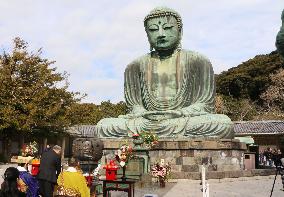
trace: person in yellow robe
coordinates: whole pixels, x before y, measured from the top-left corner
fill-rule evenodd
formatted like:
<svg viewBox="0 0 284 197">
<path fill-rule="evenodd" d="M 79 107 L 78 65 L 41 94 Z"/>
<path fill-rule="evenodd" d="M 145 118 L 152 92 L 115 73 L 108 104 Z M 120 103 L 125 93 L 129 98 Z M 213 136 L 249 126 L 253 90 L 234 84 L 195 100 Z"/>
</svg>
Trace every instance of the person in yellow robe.
<svg viewBox="0 0 284 197">
<path fill-rule="evenodd" d="M 88 186 L 85 178 L 82 174 L 81 171 L 78 170 L 79 162 L 74 158 L 70 158 L 68 162 L 68 168 L 62 172 L 60 174 L 57 180 L 58 185 L 62 185 L 66 188 L 70 188 L 76 190 L 80 193 L 81 197 L 90 197 L 90 190 Z"/>
</svg>

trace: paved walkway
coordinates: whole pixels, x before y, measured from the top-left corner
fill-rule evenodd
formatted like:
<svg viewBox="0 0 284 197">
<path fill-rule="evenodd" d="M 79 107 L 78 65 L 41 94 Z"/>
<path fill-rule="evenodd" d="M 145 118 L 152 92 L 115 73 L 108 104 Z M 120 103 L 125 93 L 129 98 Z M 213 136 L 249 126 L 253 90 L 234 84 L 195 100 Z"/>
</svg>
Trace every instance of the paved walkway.
<svg viewBox="0 0 284 197">
<path fill-rule="evenodd" d="M 209 179 L 210 193 L 210 197 L 269 197 L 275 176 L 256 176 L 254 177 L 228 178 L 226 179 Z M 135 197 L 142 197 L 146 194 L 156 194 L 160 197 L 202 197 L 200 181 L 196 180 L 189 180 L 181 179 L 179 180 L 173 180 L 167 183 L 165 188 L 159 188 L 158 184 L 155 184 L 141 188 L 137 185 L 135 189 Z M 284 192 L 280 190 L 282 187 L 281 178 L 278 174 L 276 181 L 272 197 L 284 197 Z M 8 166 L 17 166 L 14 164 L 9 165 L 0 165 L 0 185 L 3 180 L 1 175 L 3 175 L 5 170 Z M 126 193 L 115 192 L 111 192 L 111 197 L 122 197 L 127 196 Z"/>
<path fill-rule="evenodd" d="M 210 197 L 269 197 L 275 176 L 258 176 L 255 177 L 229 178 L 220 180 L 216 179 L 209 180 L 210 190 Z M 177 180 L 174 182 L 166 183 L 166 188 L 159 188 L 158 185 L 153 185 L 152 187 L 140 188 L 136 188 L 135 197 L 142 197 L 146 194 L 156 194 L 160 197 L 202 197 L 200 181 L 194 180 Z M 284 197 L 284 192 L 280 190 L 282 188 L 281 177 L 277 175 L 277 179 L 272 197 Z M 121 197 L 128 196 L 124 193 L 116 192 L 112 192 L 112 197 Z"/>
</svg>

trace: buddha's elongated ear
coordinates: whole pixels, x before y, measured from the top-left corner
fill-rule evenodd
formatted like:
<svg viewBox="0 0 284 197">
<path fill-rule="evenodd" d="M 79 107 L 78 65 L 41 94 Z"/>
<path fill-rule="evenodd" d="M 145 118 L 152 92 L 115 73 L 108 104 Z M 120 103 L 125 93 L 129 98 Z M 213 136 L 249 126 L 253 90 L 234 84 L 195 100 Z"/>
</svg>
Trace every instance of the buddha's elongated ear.
<svg viewBox="0 0 284 197">
<path fill-rule="evenodd" d="M 177 47 L 177 51 L 178 49 L 180 51 L 182 48 L 181 40 L 182 40 L 183 29 L 181 28 L 179 31 L 179 42 Z"/>
</svg>

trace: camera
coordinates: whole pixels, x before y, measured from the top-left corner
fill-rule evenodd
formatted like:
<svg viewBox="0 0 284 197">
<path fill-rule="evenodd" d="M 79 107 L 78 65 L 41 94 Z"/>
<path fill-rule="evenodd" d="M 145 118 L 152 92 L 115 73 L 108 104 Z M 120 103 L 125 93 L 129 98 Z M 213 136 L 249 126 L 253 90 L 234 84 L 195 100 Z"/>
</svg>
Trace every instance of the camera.
<svg viewBox="0 0 284 197">
<path fill-rule="evenodd" d="M 273 158 L 274 166 L 275 164 L 276 168 L 284 168 L 284 158 L 280 157 L 277 157 L 277 156 Z"/>
</svg>

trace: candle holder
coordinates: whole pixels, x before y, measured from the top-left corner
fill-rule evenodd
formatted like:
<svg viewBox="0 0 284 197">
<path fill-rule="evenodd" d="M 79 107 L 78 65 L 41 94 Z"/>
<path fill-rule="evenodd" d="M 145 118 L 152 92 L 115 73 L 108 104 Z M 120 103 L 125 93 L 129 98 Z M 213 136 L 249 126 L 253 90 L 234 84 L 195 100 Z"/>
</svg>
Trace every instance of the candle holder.
<svg viewBox="0 0 284 197">
<path fill-rule="evenodd" d="M 139 134 L 135 134 L 131 137 L 133 138 L 134 150 L 138 150 L 142 149 L 142 146 L 141 146 L 144 142 L 143 138 L 141 138 Z"/>
</svg>

